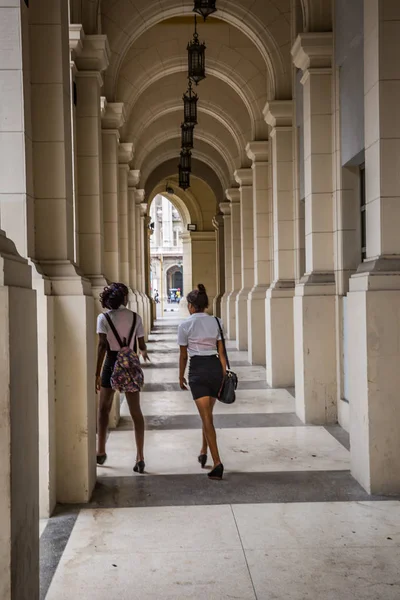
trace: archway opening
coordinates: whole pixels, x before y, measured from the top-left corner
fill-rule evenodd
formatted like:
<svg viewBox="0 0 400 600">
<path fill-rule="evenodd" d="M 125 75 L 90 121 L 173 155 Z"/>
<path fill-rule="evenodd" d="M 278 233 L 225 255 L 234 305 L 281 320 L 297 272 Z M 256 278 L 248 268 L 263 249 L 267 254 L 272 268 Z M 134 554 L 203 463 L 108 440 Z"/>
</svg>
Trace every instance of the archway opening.
<svg viewBox="0 0 400 600">
<path fill-rule="evenodd" d="M 166 312 L 178 312 L 180 301 L 184 293 L 183 274 L 184 252 L 183 237 L 185 220 L 178 208 L 163 194 L 157 194 L 153 199 L 150 205 L 150 213 L 152 234 L 150 240 L 150 272 L 151 292 L 157 306 L 157 317 L 163 316 Z"/>
</svg>

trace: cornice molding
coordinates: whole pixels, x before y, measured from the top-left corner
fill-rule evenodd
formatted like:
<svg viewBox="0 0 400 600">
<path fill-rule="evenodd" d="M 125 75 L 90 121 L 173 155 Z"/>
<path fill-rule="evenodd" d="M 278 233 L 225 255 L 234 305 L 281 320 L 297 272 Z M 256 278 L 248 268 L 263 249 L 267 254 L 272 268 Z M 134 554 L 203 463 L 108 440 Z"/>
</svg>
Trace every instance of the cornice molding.
<svg viewBox="0 0 400 600">
<path fill-rule="evenodd" d="M 292 48 L 291 52 L 294 65 L 304 72 L 311 68 L 331 68 L 333 57 L 333 32 L 327 32 L 325 33 L 303 33 L 299 34 Z"/>
</svg>

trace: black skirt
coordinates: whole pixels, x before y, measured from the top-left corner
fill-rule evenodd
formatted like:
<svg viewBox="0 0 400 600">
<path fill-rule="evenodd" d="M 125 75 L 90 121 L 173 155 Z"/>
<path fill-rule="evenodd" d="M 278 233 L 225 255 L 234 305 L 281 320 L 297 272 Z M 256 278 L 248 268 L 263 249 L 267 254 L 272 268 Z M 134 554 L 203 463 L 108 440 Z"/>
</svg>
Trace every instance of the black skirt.
<svg viewBox="0 0 400 600">
<path fill-rule="evenodd" d="M 194 400 L 204 397 L 208 397 L 217 398 L 223 382 L 223 371 L 221 363 L 217 355 L 213 355 L 211 356 L 195 356 L 190 359 L 189 378 L 189 386 Z"/>
<path fill-rule="evenodd" d="M 116 360 L 118 355 L 118 351 L 108 351 L 105 359 L 102 371 L 101 378 L 101 386 L 104 388 L 111 389 L 111 378 L 114 368 Z"/>
</svg>

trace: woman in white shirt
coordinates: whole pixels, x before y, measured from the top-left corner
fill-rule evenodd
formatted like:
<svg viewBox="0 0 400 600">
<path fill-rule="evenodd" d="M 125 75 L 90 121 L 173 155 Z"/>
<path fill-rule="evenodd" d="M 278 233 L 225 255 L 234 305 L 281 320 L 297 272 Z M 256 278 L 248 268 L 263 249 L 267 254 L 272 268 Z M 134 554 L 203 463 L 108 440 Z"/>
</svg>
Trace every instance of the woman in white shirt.
<svg viewBox="0 0 400 600">
<path fill-rule="evenodd" d="M 189 386 L 198 409 L 203 425 L 203 441 L 201 450 L 198 460 L 204 469 L 207 461 L 207 450 L 209 446 L 214 465 L 213 470 L 207 475 L 211 479 L 222 480 L 224 468 L 219 455 L 216 434 L 213 421 L 213 410 L 222 385 L 227 366 L 225 354 L 217 320 L 205 312 L 209 305 L 208 297 L 204 285 L 199 284 L 197 289 L 192 291 L 187 297 L 189 311 L 191 316 L 179 326 L 178 335 L 178 343 L 180 347 L 180 386 L 183 390 L 187 389 L 185 374 L 188 358 L 190 356 Z"/>
<path fill-rule="evenodd" d="M 107 459 L 106 448 L 107 431 L 109 422 L 109 417 L 114 395 L 114 391 L 111 386 L 111 378 L 120 346 L 105 316 L 102 312 L 98 317 L 97 324 L 97 332 L 99 336 L 96 375 L 96 392 L 100 392 L 100 397 L 98 413 L 98 438 L 97 463 L 102 466 Z M 117 331 L 121 340 L 129 340 L 135 314 L 127 308 L 129 289 L 122 283 L 113 283 L 100 294 L 100 300 L 102 305 Z M 134 424 L 137 453 L 134 469 L 135 472 L 143 473 L 145 468 L 144 457 L 144 421 L 140 405 L 140 392 L 126 392 L 126 398 Z M 144 331 L 141 317 L 136 314 L 136 323 L 130 346 L 134 350 L 137 342 L 144 361 L 149 360 L 144 339 Z"/>
</svg>

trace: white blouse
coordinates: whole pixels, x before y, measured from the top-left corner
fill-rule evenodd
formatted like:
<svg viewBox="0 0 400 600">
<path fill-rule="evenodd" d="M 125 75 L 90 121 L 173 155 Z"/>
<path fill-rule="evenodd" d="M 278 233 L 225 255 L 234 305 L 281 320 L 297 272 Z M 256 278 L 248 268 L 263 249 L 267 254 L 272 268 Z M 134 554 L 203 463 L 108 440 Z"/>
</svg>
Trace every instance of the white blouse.
<svg viewBox="0 0 400 600">
<path fill-rule="evenodd" d="M 211 356 L 217 354 L 217 342 L 221 337 L 216 318 L 211 316 L 206 313 L 195 313 L 179 325 L 178 333 L 178 346 L 187 346 L 188 350 L 189 357 L 198 356 Z M 219 321 L 222 325 L 220 318 Z"/>
</svg>

